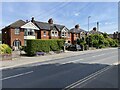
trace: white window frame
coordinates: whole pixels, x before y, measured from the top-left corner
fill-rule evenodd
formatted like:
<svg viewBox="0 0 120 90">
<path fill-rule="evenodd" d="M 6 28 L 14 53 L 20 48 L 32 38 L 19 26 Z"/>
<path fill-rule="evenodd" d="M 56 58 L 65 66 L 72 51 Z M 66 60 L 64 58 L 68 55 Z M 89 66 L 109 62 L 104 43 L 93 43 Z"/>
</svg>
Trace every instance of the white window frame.
<svg viewBox="0 0 120 90">
<path fill-rule="evenodd" d="M 35 30 L 33 29 L 25 29 L 27 32 L 27 36 L 35 36 Z M 32 31 L 33 34 L 31 34 Z M 24 33 L 24 35 L 25 35 L 25 34 Z"/>
<path fill-rule="evenodd" d="M 56 30 L 51 30 L 51 36 L 58 37 L 58 31 Z"/>
<path fill-rule="evenodd" d="M 20 29 L 19 28 L 15 28 L 15 34 L 18 35 L 20 34 Z"/>
<path fill-rule="evenodd" d="M 46 36 L 47 32 L 46 34 L 46 31 L 43 31 L 43 36 Z"/>
<path fill-rule="evenodd" d="M 61 37 L 67 37 L 67 32 L 66 31 L 62 31 L 61 33 Z"/>
</svg>

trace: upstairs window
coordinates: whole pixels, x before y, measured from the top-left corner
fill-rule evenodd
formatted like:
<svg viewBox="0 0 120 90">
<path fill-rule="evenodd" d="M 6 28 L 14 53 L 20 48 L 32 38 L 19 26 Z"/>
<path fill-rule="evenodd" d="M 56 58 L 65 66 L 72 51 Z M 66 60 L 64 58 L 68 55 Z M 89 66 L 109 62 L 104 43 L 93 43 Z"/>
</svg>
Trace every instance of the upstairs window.
<svg viewBox="0 0 120 90">
<path fill-rule="evenodd" d="M 24 31 L 24 35 L 26 36 L 30 35 L 28 36 L 34 36 L 35 35 L 35 31 L 32 29 L 25 29 Z"/>
<path fill-rule="evenodd" d="M 46 31 L 44 31 L 44 36 L 46 36 Z"/>
<path fill-rule="evenodd" d="M 24 30 L 24 36 L 27 36 L 28 35 L 27 30 Z"/>
<path fill-rule="evenodd" d="M 62 37 L 66 37 L 66 32 L 62 32 L 61 35 Z"/>
<path fill-rule="evenodd" d="M 51 36 L 53 36 L 57 37 L 58 36 L 58 32 L 56 30 L 52 30 L 51 32 Z"/>
<path fill-rule="evenodd" d="M 20 29 L 19 28 L 15 28 L 15 34 L 20 34 Z"/>
<path fill-rule="evenodd" d="M 68 33 L 68 37 L 70 37 L 70 33 Z"/>
<path fill-rule="evenodd" d="M 28 33 L 28 35 L 34 35 L 34 30 L 29 30 Z"/>
</svg>

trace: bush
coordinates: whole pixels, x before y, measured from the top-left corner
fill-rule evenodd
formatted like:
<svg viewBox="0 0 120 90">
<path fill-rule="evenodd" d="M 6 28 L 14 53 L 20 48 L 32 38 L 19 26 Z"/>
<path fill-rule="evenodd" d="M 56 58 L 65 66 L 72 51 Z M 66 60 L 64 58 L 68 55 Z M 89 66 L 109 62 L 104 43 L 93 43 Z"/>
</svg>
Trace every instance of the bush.
<svg viewBox="0 0 120 90">
<path fill-rule="evenodd" d="M 64 44 L 64 40 L 62 39 L 51 39 L 47 40 L 33 39 L 35 40 L 31 39 L 33 40 L 27 40 L 27 46 L 25 50 L 27 54 L 27 55 L 32 56 L 33 56 L 37 53 L 35 52 L 46 52 L 53 51 L 57 51 L 61 50 Z"/>
<path fill-rule="evenodd" d="M 6 44 L 0 44 L 0 54 L 11 54 L 12 53 L 12 49 Z"/>
<path fill-rule="evenodd" d="M 105 46 L 103 45 L 99 45 L 99 48 L 105 48 Z"/>
<path fill-rule="evenodd" d="M 59 47 L 57 41 L 53 40 L 51 40 L 50 45 L 50 50 L 53 51 L 59 51 Z"/>
</svg>

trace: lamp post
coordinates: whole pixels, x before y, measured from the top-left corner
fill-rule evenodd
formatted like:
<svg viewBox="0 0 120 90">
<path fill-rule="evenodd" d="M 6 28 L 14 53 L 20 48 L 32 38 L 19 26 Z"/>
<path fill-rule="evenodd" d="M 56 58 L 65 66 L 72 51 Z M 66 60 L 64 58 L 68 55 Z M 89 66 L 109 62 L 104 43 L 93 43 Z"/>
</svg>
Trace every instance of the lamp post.
<svg viewBox="0 0 120 90">
<path fill-rule="evenodd" d="M 88 16 L 88 49 L 89 47 L 89 20 L 91 17 L 92 16 Z"/>
</svg>

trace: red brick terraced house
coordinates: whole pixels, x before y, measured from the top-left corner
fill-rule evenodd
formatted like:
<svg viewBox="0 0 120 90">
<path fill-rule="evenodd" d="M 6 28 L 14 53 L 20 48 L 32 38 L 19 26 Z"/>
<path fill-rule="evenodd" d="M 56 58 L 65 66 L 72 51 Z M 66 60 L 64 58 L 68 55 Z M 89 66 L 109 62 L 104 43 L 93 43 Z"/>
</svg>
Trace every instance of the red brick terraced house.
<svg viewBox="0 0 120 90">
<path fill-rule="evenodd" d="M 88 32 L 80 28 L 79 24 L 78 24 L 76 25 L 75 26 L 75 27 L 71 29 L 70 29 L 69 33 L 71 33 L 71 43 L 74 44 L 75 44 L 75 41 L 80 38 L 85 37 L 88 33 Z"/>
<path fill-rule="evenodd" d="M 31 21 L 26 21 L 26 22 L 22 20 L 19 20 L 2 29 L 2 43 L 3 43 L 7 44 L 12 47 L 13 47 L 14 45 L 15 49 L 19 49 L 19 46 L 26 46 L 26 40 L 29 39 L 59 39 L 63 38 L 67 41 L 65 42 L 71 41 L 71 34 L 68 29 L 69 28 L 67 28 L 63 25 L 54 24 L 52 18 L 48 20 L 48 23 L 44 22 L 35 21 L 33 17 Z"/>
</svg>

